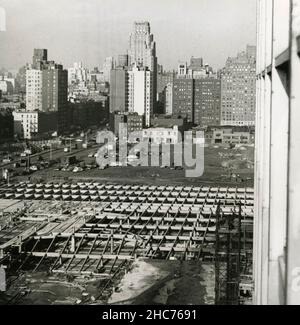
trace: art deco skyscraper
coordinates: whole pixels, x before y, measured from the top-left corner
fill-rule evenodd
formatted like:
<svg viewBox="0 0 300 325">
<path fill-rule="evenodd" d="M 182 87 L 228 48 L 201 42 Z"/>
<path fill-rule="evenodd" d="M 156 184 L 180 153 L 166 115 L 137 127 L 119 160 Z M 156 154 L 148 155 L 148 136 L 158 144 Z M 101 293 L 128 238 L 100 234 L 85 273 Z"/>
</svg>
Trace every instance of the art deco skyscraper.
<svg viewBox="0 0 300 325">
<path fill-rule="evenodd" d="M 135 22 L 134 25 L 133 31 L 130 37 L 130 48 L 129 52 L 130 60 L 131 65 L 136 64 L 137 67 L 144 67 L 148 69 L 153 72 L 157 69 L 156 46 L 153 36 L 150 30 L 150 22 Z"/>
<path fill-rule="evenodd" d="M 148 68 L 152 72 L 153 84 L 153 90 L 152 99 L 153 107 L 157 106 L 156 105 L 157 81 L 157 67 L 156 46 L 153 35 L 151 33 L 150 26 L 150 22 L 135 22 L 134 25 L 133 30 L 130 36 L 130 44 L 129 55 L 130 65 L 139 68 Z"/>
</svg>

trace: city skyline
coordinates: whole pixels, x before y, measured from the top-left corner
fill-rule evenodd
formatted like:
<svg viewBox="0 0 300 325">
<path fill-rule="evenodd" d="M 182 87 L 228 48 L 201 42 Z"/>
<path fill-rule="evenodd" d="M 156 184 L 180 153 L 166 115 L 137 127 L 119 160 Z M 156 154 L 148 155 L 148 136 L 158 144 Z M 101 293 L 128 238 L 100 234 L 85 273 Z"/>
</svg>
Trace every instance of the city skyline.
<svg viewBox="0 0 300 325">
<path fill-rule="evenodd" d="M 122 2 L 115 0 L 88 1 L 76 0 L 71 2 L 67 0 L 49 2 L 32 0 L 21 1 L 17 0 L 1 0 L 0 4 L 7 12 L 7 32 L 0 32 L 0 58 L 1 66 L 8 69 L 16 69 L 30 61 L 32 48 L 47 48 L 55 61 L 63 64 L 67 67 L 71 66 L 73 62 L 82 61 L 84 65 L 89 68 L 102 65 L 105 57 L 126 53 L 129 49 L 128 38 L 132 29 L 132 24 L 136 21 L 149 21 L 156 40 L 158 61 L 166 70 L 175 69 L 179 61 L 189 61 L 192 56 L 204 58 L 204 62 L 209 64 L 218 69 L 223 67 L 228 56 L 233 56 L 244 49 L 245 44 L 254 44 L 256 35 L 255 30 L 255 1 L 225 0 L 219 5 L 220 9 L 215 9 L 214 1 L 202 0 L 190 0 L 185 2 L 177 0 L 167 0 L 162 3 L 155 1 L 149 5 L 145 1 L 127 0 Z M 221 25 L 215 30 L 215 22 L 221 20 Z M 59 12 L 64 12 L 64 22 L 60 17 Z M 171 51 L 177 54 L 170 56 Z M 230 43 L 227 36 L 230 35 Z M 181 16 L 180 12 L 186 13 Z M 169 15 L 164 14 L 169 11 Z"/>
</svg>

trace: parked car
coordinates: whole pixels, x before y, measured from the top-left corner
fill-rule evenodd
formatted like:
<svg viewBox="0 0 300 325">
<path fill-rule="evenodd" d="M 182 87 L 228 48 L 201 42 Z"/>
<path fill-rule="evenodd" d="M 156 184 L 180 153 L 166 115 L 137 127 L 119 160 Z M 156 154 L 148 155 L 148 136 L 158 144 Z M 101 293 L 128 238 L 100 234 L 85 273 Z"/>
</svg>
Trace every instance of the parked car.
<svg viewBox="0 0 300 325">
<path fill-rule="evenodd" d="M 38 171 L 38 166 L 34 165 L 32 166 L 30 166 L 30 170 L 33 171 Z"/>
<path fill-rule="evenodd" d="M 73 173 L 76 173 L 84 171 L 83 170 L 83 168 L 81 167 L 77 167 L 77 166 L 73 169 Z"/>
</svg>

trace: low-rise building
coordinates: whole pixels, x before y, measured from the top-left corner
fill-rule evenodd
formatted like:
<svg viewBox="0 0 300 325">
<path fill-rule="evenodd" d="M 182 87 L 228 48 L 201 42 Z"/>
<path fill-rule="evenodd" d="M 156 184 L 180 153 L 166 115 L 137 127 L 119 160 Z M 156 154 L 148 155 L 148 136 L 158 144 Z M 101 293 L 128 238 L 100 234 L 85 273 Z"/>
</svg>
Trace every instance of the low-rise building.
<svg viewBox="0 0 300 325">
<path fill-rule="evenodd" d="M 20 137 L 26 139 L 32 139 L 37 138 L 43 134 L 50 132 L 57 131 L 58 127 L 58 112 L 52 112 L 28 111 L 13 111 L 14 125 L 14 133 Z"/>
<path fill-rule="evenodd" d="M 0 142 L 4 142 L 13 138 L 14 132 L 14 122 L 12 112 L 9 110 L 4 109 L 0 109 Z"/>
<path fill-rule="evenodd" d="M 2 79 L 1 81 L 0 79 L 0 90 L 1 90 L 3 94 L 12 94 L 14 92 L 14 88 L 12 82 L 7 80 Z"/>
<path fill-rule="evenodd" d="M 157 115 L 152 118 L 151 123 L 152 127 L 157 128 L 172 128 L 175 126 L 177 126 L 179 131 L 183 133 L 185 131 L 186 131 L 192 127 L 192 124 L 187 122 L 187 119 L 185 118 L 178 118 L 170 116 L 158 115 Z"/>
<path fill-rule="evenodd" d="M 205 130 L 205 138 L 206 144 L 236 144 L 234 145 L 249 144 L 254 143 L 254 132 L 247 128 L 237 127 L 213 127 Z"/>
<path fill-rule="evenodd" d="M 120 135 L 120 125 L 121 123 L 126 124 L 128 134 L 133 133 L 131 132 L 142 131 L 143 129 L 143 116 L 136 113 L 122 112 L 116 112 L 111 114 L 110 115 L 110 128 L 113 133 L 117 136 Z"/>
<path fill-rule="evenodd" d="M 171 128 L 152 128 L 144 129 L 143 132 L 143 141 L 148 141 L 154 144 L 176 144 L 179 142 L 180 138 L 180 133 L 178 129 L 178 126 L 175 126 Z"/>
</svg>

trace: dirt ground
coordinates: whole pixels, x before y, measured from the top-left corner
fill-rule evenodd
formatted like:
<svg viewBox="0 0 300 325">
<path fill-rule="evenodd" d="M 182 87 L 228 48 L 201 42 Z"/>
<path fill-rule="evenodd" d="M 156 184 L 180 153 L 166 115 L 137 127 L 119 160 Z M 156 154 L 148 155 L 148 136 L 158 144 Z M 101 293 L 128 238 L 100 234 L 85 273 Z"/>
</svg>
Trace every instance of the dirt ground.
<svg viewBox="0 0 300 325">
<path fill-rule="evenodd" d="M 253 187 L 254 177 L 253 161 L 254 161 L 254 146 L 244 146 L 239 148 L 231 149 L 227 146 L 222 146 L 212 146 L 205 148 L 204 155 L 204 174 L 200 177 L 192 178 L 186 177 L 185 170 L 176 170 L 171 168 L 149 167 L 134 167 L 130 166 L 124 167 L 112 167 L 102 170 L 97 169 L 85 170 L 83 172 L 75 173 L 63 171 L 58 171 L 53 168 L 36 172 L 31 175 L 31 179 L 45 180 L 62 179 L 89 180 L 89 179 L 106 182 L 133 183 L 153 184 L 160 185 L 166 184 L 175 185 L 193 185 L 197 186 L 201 185 L 222 186 Z"/>
<path fill-rule="evenodd" d="M 196 261 L 183 261 L 185 262 L 175 261 L 146 260 L 136 262 L 134 266 L 130 272 L 124 276 L 121 282 L 117 288 L 117 292 L 113 293 L 109 301 L 112 304 L 155 305 L 205 305 L 214 304 L 214 289 L 215 285 L 214 268 L 212 264 L 203 263 Z"/>
<path fill-rule="evenodd" d="M 63 275 L 49 275 L 45 272 L 32 273 L 28 272 L 15 277 L 10 277 L 11 284 L 6 292 L 0 294 L 0 304 L 35 305 L 64 305 L 85 304 L 89 304 L 93 303 L 98 295 L 99 289 L 99 280 L 95 279 L 83 279 L 76 278 L 76 281 Z"/>
<path fill-rule="evenodd" d="M 0 293 L 0 305 L 14 304 L 15 305 L 65 305 L 88 304 L 118 304 L 147 305 L 151 304 L 158 305 L 199 305 L 214 304 L 214 266 L 210 264 L 193 261 L 179 262 L 181 261 L 170 261 L 139 259 L 133 263 L 129 271 L 110 285 L 109 291 L 111 295 L 108 300 L 98 297 L 101 290 L 102 280 L 94 278 L 69 278 L 63 275 L 50 275 L 45 272 L 31 273 L 24 273 L 15 278 L 10 278 L 11 284 L 6 293 Z"/>
</svg>

